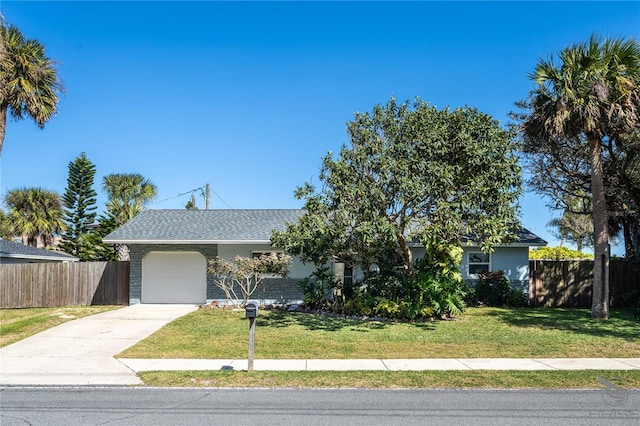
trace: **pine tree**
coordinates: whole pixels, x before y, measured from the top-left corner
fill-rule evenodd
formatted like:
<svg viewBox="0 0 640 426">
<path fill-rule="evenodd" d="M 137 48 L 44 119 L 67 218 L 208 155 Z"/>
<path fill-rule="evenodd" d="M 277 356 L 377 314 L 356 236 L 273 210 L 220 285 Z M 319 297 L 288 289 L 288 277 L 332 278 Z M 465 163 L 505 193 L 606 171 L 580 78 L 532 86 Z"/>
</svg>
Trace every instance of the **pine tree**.
<svg viewBox="0 0 640 426">
<path fill-rule="evenodd" d="M 90 261 L 118 261 L 118 254 L 114 246 L 103 243 L 102 238 L 109 234 L 119 226 L 115 216 L 107 211 L 104 215 L 100 215 L 97 220 L 98 226 L 92 229 L 85 237 L 86 244 L 83 245 L 81 253 L 79 255 L 80 258 Z"/>
<path fill-rule="evenodd" d="M 83 246 L 87 243 L 86 237 L 96 218 L 96 192 L 93 187 L 96 168 L 83 151 L 74 161 L 69 163 L 69 170 L 66 191 L 62 198 L 67 229 L 63 236 L 63 241 L 60 246 L 63 251 L 78 257 L 82 260 L 89 260 L 83 257 L 84 250 Z"/>
</svg>

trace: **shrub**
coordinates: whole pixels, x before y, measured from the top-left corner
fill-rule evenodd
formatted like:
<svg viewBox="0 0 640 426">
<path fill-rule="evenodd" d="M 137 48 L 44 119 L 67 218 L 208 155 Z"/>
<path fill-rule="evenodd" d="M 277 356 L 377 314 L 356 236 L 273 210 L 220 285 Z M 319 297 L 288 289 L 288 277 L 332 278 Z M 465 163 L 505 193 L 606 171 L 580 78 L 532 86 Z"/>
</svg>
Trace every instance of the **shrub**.
<svg viewBox="0 0 640 426">
<path fill-rule="evenodd" d="M 571 259 L 593 259 L 593 255 L 591 254 L 581 252 L 572 250 L 566 247 L 559 246 L 557 247 L 542 247 L 534 249 L 529 252 L 529 258 L 532 259 L 560 260 Z"/>
<path fill-rule="evenodd" d="M 635 290 L 622 295 L 622 302 L 621 306 L 630 307 L 632 314 L 635 318 L 635 319 L 640 321 L 640 291 Z"/>
<path fill-rule="evenodd" d="M 522 307 L 526 305 L 526 298 L 525 293 L 521 290 L 512 288 L 509 280 L 504 271 L 488 272 L 480 273 L 478 282 L 475 289 L 475 294 L 474 303 L 481 304 L 488 306 L 505 307 Z"/>
<path fill-rule="evenodd" d="M 395 269 L 387 265 L 377 272 L 369 272 L 363 281 L 354 284 L 348 289 L 344 289 L 343 295 L 335 300 L 328 301 L 327 296 L 337 285 L 335 278 L 329 268 L 320 269 L 300 284 L 303 293 L 305 305 L 316 308 L 325 308 L 348 315 L 376 315 L 389 318 L 413 320 L 425 318 L 461 315 L 464 310 L 467 288 L 458 269 L 462 254 L 460 247 L 443 244 L 435 240 L 426 245 L 426 255 L 414 262 L 413 272 Z"/>
<path fill-rule="evenodd" d="M 363 307 L 372 308 L 376 315 L 392 318 L 412 320 L 431 317 L 454 316 L 459 315 L 464 311 L 465 303 L 464 299 L 467 288 L 458 269 L 458 264 L 461 260 L 462 248 L 443 244 L 433 241 L 426 245 L 426 255 L 414 262 L 414 274 L 410 275 L 402 271 L 383 271 L 378 273 L 370 274 L 361 285 L 362 292 L 369 296 L 369 299 L 364 298 L 362 302 Z"/>
<path fill-rule="evenodd" d="M 336 280 L 331 268 L 325 266 L 317 269 L 310 277 L 306 277 L 299 285 L 303 295 L 303 302 L 305 306 L 314 309 L 331 307 L 335 302 L 331 297 L 336 286 Z"/>
</svg>

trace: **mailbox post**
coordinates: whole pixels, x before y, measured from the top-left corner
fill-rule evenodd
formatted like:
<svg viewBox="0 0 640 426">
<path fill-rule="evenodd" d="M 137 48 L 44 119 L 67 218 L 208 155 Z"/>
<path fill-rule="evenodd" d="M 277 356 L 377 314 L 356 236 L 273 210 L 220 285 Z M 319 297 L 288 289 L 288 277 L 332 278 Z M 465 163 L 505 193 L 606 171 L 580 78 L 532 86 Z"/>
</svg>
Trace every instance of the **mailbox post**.
<svg viewBox="0 0 640 426">
<path fill-rule="evenodd" d="M 258 313 L 258 302 L 254 301 L 249 301 L 246 305 L 246 316 L 249 320 L 249 338 L 248 361 L 248 372 L 253 372 L 253 363 L 255 343 L 255 321 L 257 317 Z"/>
</svg>

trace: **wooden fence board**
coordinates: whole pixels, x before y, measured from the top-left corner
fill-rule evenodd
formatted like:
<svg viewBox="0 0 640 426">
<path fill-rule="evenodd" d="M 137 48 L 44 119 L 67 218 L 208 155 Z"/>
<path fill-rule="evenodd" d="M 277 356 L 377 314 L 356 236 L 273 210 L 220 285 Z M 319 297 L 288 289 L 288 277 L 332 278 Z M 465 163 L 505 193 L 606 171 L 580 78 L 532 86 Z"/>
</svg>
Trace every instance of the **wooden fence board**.
<svg viewBox="0 0 640 426">
<path fill-rule="evenodd" d="M 551 260 L 531 260 L 529 264 L 530 268 L 529 296 L 531 305 L 535 307 L 591 307 L 594 261 L 576 260 L 555 261 Z M 636 291 L 640 291 L 640 264 L 621 260 L 613 259 L 609 262 L 611 307 L 620 307 L 624 305 L 624 295 Z"/>
<path fill-rule="evenodd" d="M 71 262 L 69 263 L 48 263 L 8 264 L 0 265 L 0 308 L 8 308 L 47 307 L 95 305 L 129 305 L 129 262 Z"/>
</svg>

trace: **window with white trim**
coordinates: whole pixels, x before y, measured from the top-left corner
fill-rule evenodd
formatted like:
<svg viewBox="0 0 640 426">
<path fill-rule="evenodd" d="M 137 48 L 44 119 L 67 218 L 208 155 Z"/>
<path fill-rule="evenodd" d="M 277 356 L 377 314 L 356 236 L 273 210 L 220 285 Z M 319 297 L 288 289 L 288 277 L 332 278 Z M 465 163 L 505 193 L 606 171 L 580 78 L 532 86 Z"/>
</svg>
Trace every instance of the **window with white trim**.
<svg viewBox="0 0 640 426">
<path fill-rule="evenodd" d="M 251 259 L 257 259 L 263 256 L 275 256 L 280 260 L 285 253 L 281 251 L 271 251 L 251 251 Z M 264 278 L 278 278 L 281 276 L 271 271 L 263 271 L 260 275 Z"/>
<path fill-rule="evenodd" d="M 262 256 L 270 256 L 274 253 L 280 259 L 283 254 L 283 252 L 279 251 L 252 251 L 251 253 L 251 257 L 254 258 L 259 258 Z"/>
<path fill-rule="evenodd" d="M 490 271 L 491 267 L 490 259 L 490 254 L 486 253 L 478 252 L 469 252 L 468 255 L 468 273 L 470 277 L 477 278 L 479 273 L 484 272 Z"/>
</svg>

